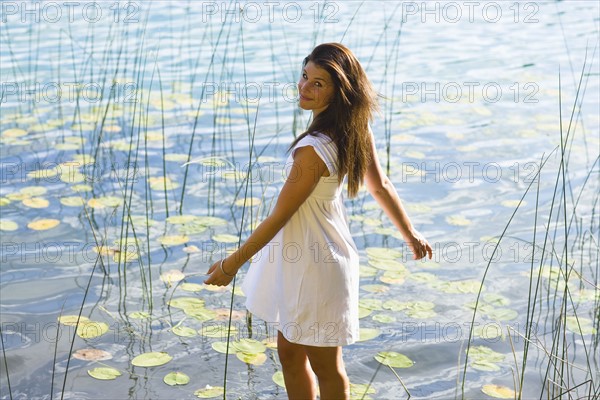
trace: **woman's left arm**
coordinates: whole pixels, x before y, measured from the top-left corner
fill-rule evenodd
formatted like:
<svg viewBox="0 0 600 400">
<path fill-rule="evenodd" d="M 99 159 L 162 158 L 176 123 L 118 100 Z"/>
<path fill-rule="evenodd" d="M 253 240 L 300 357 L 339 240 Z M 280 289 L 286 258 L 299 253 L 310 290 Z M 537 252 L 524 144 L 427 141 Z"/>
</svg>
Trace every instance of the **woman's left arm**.
<svg viewBox="0 0 600 400">
<path fill-rule="evenodd" d="M 240 248 L 223 260 L 223 264 L 219 262 L 213 264 L 208 271 L 209 278 L 203 283 L 224 286 L 229 284 L 241 266 L 273 239 L 276 234 L 287 222 L 312 192 L 327 168 L 323 160 L 318 156 L 313 147 L 305 146 L 295 150 L 292 168 L 288 177 L 279 195 L 272 213 L 257 227 Z M 225 273 L 221 271 L 221 266 Z"/>
</svg>

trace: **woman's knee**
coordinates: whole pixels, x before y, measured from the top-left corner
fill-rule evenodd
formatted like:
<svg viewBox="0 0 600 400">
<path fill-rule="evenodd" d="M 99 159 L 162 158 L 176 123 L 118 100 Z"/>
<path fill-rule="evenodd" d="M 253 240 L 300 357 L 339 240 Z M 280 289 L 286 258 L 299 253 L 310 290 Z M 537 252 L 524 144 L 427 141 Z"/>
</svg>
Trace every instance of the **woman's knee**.
<svg viewBox="0 0 600 400">
<path fill-rule="evenodd" d="M 292 343 L 286 340 L 280 332 L 278 334 L 277 347 L 278 355 L 281 363 L 284 367 L 288 366 L 292 366 L 296 365 L 304 367 L 306 360 L 306 354 L 304 350 L 303 346 Z"/>
</svg>

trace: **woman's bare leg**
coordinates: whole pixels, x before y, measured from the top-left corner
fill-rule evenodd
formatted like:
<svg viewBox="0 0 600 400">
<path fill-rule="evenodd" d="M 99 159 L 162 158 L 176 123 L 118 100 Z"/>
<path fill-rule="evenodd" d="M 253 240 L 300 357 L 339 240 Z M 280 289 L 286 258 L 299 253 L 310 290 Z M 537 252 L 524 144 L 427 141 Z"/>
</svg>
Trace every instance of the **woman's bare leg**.
<svg viewBox="0 0 600 400">
<path fill-rule="evenodd" d="M 325 347 L 303 346 L 310 363 L 312 369 L 317 376 L 319 384 L 320 400 L 340 399 L 345 400 L 349 399 L 349 383 L 342 357 L 342 349 L 340 346 L 336 347 Z"/>
<path fill-rule="evenodd" d="M 316 390 L 315 379 L 305 350 L 307 346 L 300 345 L 292 343 L 285 339 L 282 334 L 278 331 L 277 346 L 279 358 L 282 365 L 284 379 L 288 396 L 290 400 L 311 400 L 316 399 Z"/>
</svg>

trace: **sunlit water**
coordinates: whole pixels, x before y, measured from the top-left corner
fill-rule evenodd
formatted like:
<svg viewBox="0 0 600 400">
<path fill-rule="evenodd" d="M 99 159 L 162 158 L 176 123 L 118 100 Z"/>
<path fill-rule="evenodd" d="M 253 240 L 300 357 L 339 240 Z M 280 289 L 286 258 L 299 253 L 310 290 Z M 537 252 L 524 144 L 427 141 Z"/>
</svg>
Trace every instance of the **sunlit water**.
<svg viewBox="0 0 600 400">
<path fill-rule="evenodd" d="M 561 308 L 564 280 L 552 286 L 557 266 L 569 264 L 580 276 L 571 277 L 567 314 L 580 317 L 582 335 L 570 319 L 567 329 L 568 359 L 576 366 L 562 384 L 571 387 L 598 376 L 598 290 L 598 145 L 598 6 L 595 2 L 463 3 L 411 3 L 350 1 L 327 3 L 246 3 L 241 13 L 227 13 L 222 2 L 131 2 L 84 6 L 2 2 L 1 253 L 1 320 L 4 351 L 0 365 L 1 398 L 9 398 L 8 377 L 14 398 L 147 398 L 193 398 L 197 389 L 223 385 L 225 357 L 210 346 L 221 338 L 176 336 L 170 328 L 178 324 L 205 333 L 226 322 L 232 291 L 184 291 L 202 283 L 205 270 L 269 213 L 282 182 L 287 146 L 307 123 L 310 116 L 297 110 L 294 88 L 302 59 L 316 43 L 343 40 L 356 54 L 382 95 L 382 113 L 373 124 L 381 159 L 415 223 L 434 246 L 434 261 L 414 262 L 393 226 L 365 191 L 347 204 L 352 231 L 362 257 L 361 324 L 367 339 L 345 348 L 346 367 L 352 384 L 371 384 L 374 399 L 394 399 L 407 396 L 395 374 L 373 358 L 381 351 L 396 351 L 415 362 L 409 369 L 394 368 L 413 398 L 460 398 L 465 353 L 477 294 L 488 265 L 472 345 L 487 346 L 501 355 L 474 365 L 470 357 L 465 383 L 466 398 L 485 398 L 482 387 L 488 383 L 514 388 L 513 375 L 521 371 L 532 257 L 538 270 L 542 245 L 553 208 L 536 311 L 535 344 L 530 347 L 523 397 L 540 397 L 548 363 L 543 346 L 551 347 L 553 326 Z M 264 365 L 248 365 L 230 354 L 227 373 L 227 398 L 285 398 L 285 391 L 271 379 L 281 369 L 274 349 L 268 348 Z M 554 187 L 560 164 L 560 109 L 567 146 L 567 261 L 563 253 L 565 240 L 561 190 L 553 201 Z M 83 303 L 82 316 L 108 324 L 108 332 L 96 338 L 80 338 L 72 326 L 57 325 L 59 315 L 77 315 Z M 205 300 L 205 316 L 192 318 L 167 303 L 183 295 Z M 249 336 L 242 294 L 237 287 L 233 299 L 235 340 Z M 165 365 L 148 368 L 131 366 L 133 357 L 148 351 L 165 351 L 174 358 Z M 109 352 L 113 359 L 98 362 L 71 359 L 64 383 L 71 340 L 74 351 L 91 347 Z M 87 371 L 105 365 L 122 372 L 114 381 L 95 380 Z M 189 374 L 190 384 L 174 387 L 163 384 L 163 377 L 174 370 Z M 160 275 L 173 269 L 185 273 L 185 280 L 171 283 Z M 252 337 L 265 340 L 265 324 L 252 320 Z M 217 220 L 176 221 L 174 215 L 219 217 Z M 499 247 L 496 242 L 532 182 Z M 402 255 L 371 253 L 378 247 L 401 250 Z M 569 125 L 581 74 L 583 79 L 574 118 Z M 42 230 L 31 222 L 51 220 Z M 586 396 L 590 386 L 583 385 L 577 395 Z M 538 184 L 535 178 L 547 156 Z"/>
</svg>

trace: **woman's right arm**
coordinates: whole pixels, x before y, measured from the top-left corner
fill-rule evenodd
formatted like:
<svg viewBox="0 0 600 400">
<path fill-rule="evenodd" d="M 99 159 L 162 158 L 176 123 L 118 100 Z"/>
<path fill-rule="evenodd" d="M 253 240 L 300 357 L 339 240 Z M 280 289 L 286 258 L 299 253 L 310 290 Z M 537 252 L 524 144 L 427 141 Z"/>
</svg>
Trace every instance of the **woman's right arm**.
<svg viewBox="0 0 600 400">
<path fill-rule="evenodd" d="M 414 253 L 414 259 L 420 259 L 428 255 L 431 260 L 432 256 L 432 248 L 424 237 L 413 226 L 405 210 L 394 186 L 385 173 L 381 168 L 373 137 L 371 134 L 371 160 L 365 175 L 365 182 L 367 189 L 379 204 L 390 219 L 399 230 L 405 241 Z"/>
</svg>

